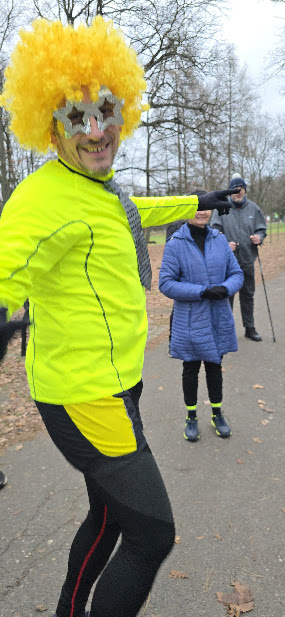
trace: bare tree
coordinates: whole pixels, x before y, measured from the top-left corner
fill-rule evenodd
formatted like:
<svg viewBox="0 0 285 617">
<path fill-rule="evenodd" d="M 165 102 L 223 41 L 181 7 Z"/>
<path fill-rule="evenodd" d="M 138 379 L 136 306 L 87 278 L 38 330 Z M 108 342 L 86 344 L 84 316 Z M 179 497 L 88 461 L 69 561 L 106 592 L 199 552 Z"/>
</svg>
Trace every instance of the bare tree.
<svg viewBox="0 0 285 617">
<path fill-rule="evenodd" d="M 216 188 L 227 182 L 237 167 L 251 176 L 256 192 L 258 172 L 255 166 L 262 157 L 262 153 L 256 149 L 258 144 L 251 140 L 251 130 L 256 121 L 253 115 L 254 93 L 244 69 L 240 69 L 233 47 L 226 47 L 219 42 L 219 12 L 224 0 L 174 0 L 169 4 L 162 0 L 92 0 L 26 0 L 32 10 L 31 17 L 40 16 L 52 20 L 57 19 L 74 26 L 81 22 L 90 23 L 96 14 L 100 14 L 121 27 L 130 43 L 136 50 L 145 70 L 148 83 L 147 99 L 151 110 L 143 116 L 141 128 L 129 143 L 122 144 L 116 162 L 117 172 L 131 192 L 151 194 L 160 193 L 188 193 L 194 186 L 209 189 Z M 0 163 L 3 167 L 3 190 L 9 192 L 16 182 L 38 166 L 43 161 L 32 153 L 22 151 L 8 134 L 6 125 L 2 129 L 0 139 Z M 258 177 L 270 174 L 271 165 L 264 164 Z M 260 112 L 255 105 L 255 118 L 260 118 Z M 258 129 L 261 136 L 263 128 L 261 124 Z M 5 178 L 8 183 L 5 189 Z"/>
<path fill-rule="evenodd" d="M 58 19 L 64 23 L 67 23 L 74 26 L 77 20 L 83 20 L 88 24 L 95 14 L 102 14 L 103 10 L 103 0 L 33 0 L 34 8 L 36 16 L 44 18 L 52 21 Z"/>
<path fill-rule="evenodd" d="M 6 64 L 10 41 L 13 36 L 24 13 L 25 9 L 25 2 L 20 6 L 16 0 L 0 0 L 0 89 L 2 92 L 4 75 L 4 69 Z M 0 182 L 1 186 L 0 209 L 0 214 L 4 205 L 14 188 L 16 182 L 12 160 L 12 150 L 10 136 L 8 130 L 8 117 L 4 109 L 0 107 Z"/>
</svg>

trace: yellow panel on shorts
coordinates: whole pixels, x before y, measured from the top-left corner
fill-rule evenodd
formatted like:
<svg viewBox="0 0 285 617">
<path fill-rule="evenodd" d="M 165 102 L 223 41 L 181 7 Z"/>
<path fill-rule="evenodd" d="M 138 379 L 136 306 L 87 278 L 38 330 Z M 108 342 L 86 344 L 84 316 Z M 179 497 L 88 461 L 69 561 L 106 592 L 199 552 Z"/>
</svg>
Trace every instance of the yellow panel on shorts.
<svg viewBox="0 0 285 617">
<path fill-rule="evenodd" d="M 138 449 L 132 422 L 125 406 L 123 399 L 110 396 L 87 403 L 73 404 L 64 406 L 68 414 L 79 430 L 102 454 L 112 457 L 120 456 L 134 452 Z"/>
</svg>

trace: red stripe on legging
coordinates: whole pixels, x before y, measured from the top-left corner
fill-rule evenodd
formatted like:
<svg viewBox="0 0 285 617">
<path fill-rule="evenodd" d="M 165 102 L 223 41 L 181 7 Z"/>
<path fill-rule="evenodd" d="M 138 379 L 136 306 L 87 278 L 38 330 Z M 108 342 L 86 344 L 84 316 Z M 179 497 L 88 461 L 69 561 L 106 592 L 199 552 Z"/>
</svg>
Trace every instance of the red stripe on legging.
<svg viewBox="0 0 285 617">
<path fill-rule="evenodd" d="M 71 603 L 71 610 L 70 617 L 74 617 L 74 605 L 76 596 L 83 573 L 86 566 L 91 556 L 101 539 L 103 535 L 105 529 L 107 516 L 107 508 L 105 505 L 104 514 L 104 515 L 102 527 L 98 536 L 87 555 L 81 567 L 76 584 Z"/>
</svg>

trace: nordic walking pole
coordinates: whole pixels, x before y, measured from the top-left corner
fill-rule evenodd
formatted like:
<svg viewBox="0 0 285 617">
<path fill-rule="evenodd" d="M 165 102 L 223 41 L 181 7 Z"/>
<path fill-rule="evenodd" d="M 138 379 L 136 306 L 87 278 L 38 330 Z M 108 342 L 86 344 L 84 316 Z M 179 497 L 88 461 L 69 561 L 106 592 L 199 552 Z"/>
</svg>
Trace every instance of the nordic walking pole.
<svg viewBox="0 0 285 617">
<path fill-rule="evenodd" d="M 263 273 L 261 262 L 258 249 L 257 247 L 257 254 L 260 270 L 262 280 L 263 284 L 266 301 L 267 305 L 270 322 L 272 331 L 273 341 L 274 342 L 276 342 L 271 315 L 269 305 L 266 289 Z"/>
</svg>

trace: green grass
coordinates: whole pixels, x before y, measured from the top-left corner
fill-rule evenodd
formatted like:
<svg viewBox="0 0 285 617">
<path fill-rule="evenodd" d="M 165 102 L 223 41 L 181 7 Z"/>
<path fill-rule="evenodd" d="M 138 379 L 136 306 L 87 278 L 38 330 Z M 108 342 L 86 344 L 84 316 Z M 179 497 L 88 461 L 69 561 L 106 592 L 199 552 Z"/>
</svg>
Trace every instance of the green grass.
<svg viewBox="0 0 285 617">
<path fill-rule="evenodd" d="M 166 238 L 165 232 L 163 233 L 152 232 L 150 236 L 150 242 L 153 243 L 158 244 L 160 245 L 165 244 L 165 236 Z"/>
<path fill-rule="evenodd" d="M 161 233 L 155 231 L 151 233 L 150 238 L 151 243 L 155 243 L 156 245 L 160 245 L 165 244 L 165 231 Z M 285 223 L 284 222 L 277 224 L 278 223 L 273 223 L 271 227 L 271 231 L 272 235 L 278 234 L 277 233 L 281 234 L 285 233 Z M 267 235 L 269 238 L 270 232 L 270 226 L 268 223 L 267 231 Z"/>
<path fill-rule="evenodd" d="M 272 234 L 276 234 L 277 232 L 282 233 L 284 233 L 285 231 L 285 223 L 283 222 L 281 223 L 279 223 L 279 226 L 277 223 L 273 223 L 271 226 L 271 232 Z M 269 236 L 270 232 L 270 224 L 268 224 L 267 229 L 267 233 Z"/>
</svg>

